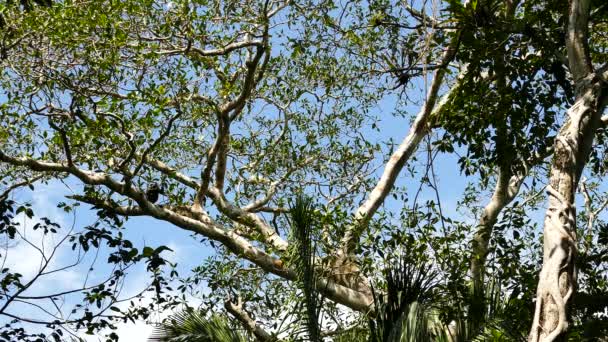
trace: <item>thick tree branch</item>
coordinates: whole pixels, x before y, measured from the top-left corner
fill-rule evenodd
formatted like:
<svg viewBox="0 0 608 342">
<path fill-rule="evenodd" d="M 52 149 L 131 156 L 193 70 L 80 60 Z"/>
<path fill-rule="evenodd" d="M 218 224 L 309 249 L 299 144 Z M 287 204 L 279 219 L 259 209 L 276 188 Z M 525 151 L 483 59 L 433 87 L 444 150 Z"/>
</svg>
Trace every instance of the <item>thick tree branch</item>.
<svg viewBox="0 0 608 342">
<path fill-rule="evenodd" d="M 437 107 L 435 105 L 440 87 L 442 83 L 446 70 L 440 69 L 435 72 L 425 103 L 416 118 L 408 134 L 386 164 L 385 169 L 380 179 L 366 200 L 356 211 L 353 224 L 346 231 L 341 241 L 341 253 L 345 255 L 349 254 L 356 246 L 361 234 L 373 216 L 393 187 L 400 172 L 406 163 L 416 150 L 420 142 L 428 133 L 430 129 L 428 125 L 430 118 L 434 113 L 438 113 L 448 102 L 449 98 L 454 94 L 459 87 L 459 82 L 454 85 L 448 93 L 444 95 Z M 455 56 L 459 40 L 459 33 L 457 33 L 447 50 L 444 53 L 440 64 L 447 65 Z"/>
<path fill-rule="evenodd" d="M 122 195 L 135 200 L 147 215 L 172 224 L 183 229 L 197 233 L 221 243 L 229 250 L 238 256 L 248 260 L 260 267 L 265 271 L 282 277 L 289 280 L 296 280 L 296 273 L 292 270 L 285 268 L 279 260 L 254 246 L 248 241 L 235 232 L 215 223 L 209 216 L 198 215 L 196 219 L 179 214 L 167 208 L 155 205 L 147 200 L 144 193 L 133 187 L 128 187 L 112 178 L 105 173 L 93 172 L 71 167 L 65 164 L 40 161 L 30 158 L 9 156 L 0 149 L 0 161 L 17 166 L 25 166 L 35 171 L 48 172 L 61 172 L 74 175 L 83 182 L 90 185 L 102 185 Z M 321 279 L 322 292 L 330 299 L 359 311 L 369 310 L 371 303 L 371 298 L 358 292 L 325 279 Z"/>
<path fill-rule="evenodd" d="M 66 197 L 73 200 L 93 205 L 93 206 L 98 208 L 107 210 L 121 216 L 145 216 L 146 212 L 142 208 L 138 206 L 120 206 L 107 200 L 95 198 L 87 196 L 77 195 L 71 195 Z"/>
<path fill-rule="evenodd" d="M 546 153 L 541 155 L 536 155 L 528 160 L 523 162 L 523 168 L 518 172 L 513 173 L 511 164 L 504 164 L 499 168 L 495 190 L 489 202 L 484 208 L 478 223 L 476 231 L 471 241 L 472 253 L 470 264 L 473 283 L 478 289 L 482 289 L 485 265 L 488 252 L 489 242 L 492 236 L 493 229 L 499 215 L 503 209 L 515 199 L 531 167 L 541 163 L 552 153 L 553 149 L 548 149 Z"/>
<path fill-rule="evenodd" d="M 587 77 L 592 70 L 591 63 L 588 53 L 588 25 L 590 5 L 590 0 L 572 0 L 570 4 L 568 23 L 568 30 L 566 44 L 569 66 L 570 71 L 577 86 L 577 91 L 580 91 L 581 80 Z"/>
<path fill-rule="evenodd" d="M 256 228 L 256 230 L 262 234 L 263 240 L 268 242 L 279 251 L 284 251 L 287 249 L 288 243 L 278 235 L 274 229 L 258 215 L 254 213 L 246 211 L 228 202 L 221 191 L 215 187 L 210 187 L 208 193 L 214 203 L 221 212 L 231 219 L 244 225 Z"/>
<path fill-rule="evenodd" d="M 236 222 L 243 224 L 256 229 L 263 236 L 263 240 L 269 243 L 275 248 L 280 251 L 286 250 L 287 246 L 287 242 L 280 237 L 273 228 L 258 215 L 252 212 L 249 212 L 238 207 L 229 202 L 224 196 L 222 192 L 213 186 L 208 189 L 208 194 L 220 212 Z M 162 162 L 148 158 L 146 161 L 152 167 L 166 175 L 193 189 L 200 189 L 201 185 L 195 180 L 175 170 Z M 194 209 L 194 212 L 199 212 L 198 210 Z"/>
</svg>

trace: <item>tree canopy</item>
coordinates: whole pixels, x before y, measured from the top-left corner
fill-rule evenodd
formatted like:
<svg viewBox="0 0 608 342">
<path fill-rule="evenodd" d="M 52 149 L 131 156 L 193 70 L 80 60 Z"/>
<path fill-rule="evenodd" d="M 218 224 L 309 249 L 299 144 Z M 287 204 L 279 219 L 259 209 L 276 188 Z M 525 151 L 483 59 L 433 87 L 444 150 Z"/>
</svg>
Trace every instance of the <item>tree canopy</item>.
<svg viewBox="0 0 608 342">
<path fill-rule="evenodd" d="M 29 279 L 8 266 L 1 269 L 0 315 L 9 322 L 0 332 L 8 340 L 79 338 L 78 330 L 116 340 L 116 323 L 142 319 L 155 324 L 153 312 L 177 312 L 177 320 L 187 326 L 225 326 L 219 314 L 227 314 L 243 328 L 225 335 L 262 339 L 348 339 L 351 333 L 387 342 L 399 331 L 439 339 L 440 331 L 460 331 L 463 339 L 516 340 L 529 336 L 529 341 L 592 340 L 608 334 L 608 303 L 608 230 L 603 212 L 608 202 L 604 177 L 608 169 L 605 147 L 607 117 L 602 117 L 608 98 L 608 6 L 601 0 L 544 1 L 450 0 L 423 2 L 393 1 L 274 0 L 256 1 L 177 0 L 27 1 L 0 3 L 0 209 L 4 259 L 17 243 L 34 246 L 41 265 Z M 170 246 L 140 246 L 125 235 L 144 217 L 166 232 L 178 229 L 193 236 L 201 255 L 210 256 L 186 273 L 169 260 Z M 65 290 L 34 291 L 36 281 L 89 259 L 108 264 L 108 277 Z M 53 186 L 63 198 L 50 205 L 69 215 L 84 217 L 67 228 L 59 217 L 41 217 L 30 199 L 39 189 Z M 127 275 L 136 264 L 144 264 L 148 280 L 132 298 L 120 294 Z M 53 267 L 55 251 L 64 248 L 77 255 L 75 264 Z M 40 235 L 42 247 L 27 234 L 28 229 Z M 39 313 L 18 309 L 22 304 L 38 308 Z M 70 308 L 56 305 L 70 295 Z M 180 326 L 165 325 L 166 331 L 180 331 Z"/>
</svg>

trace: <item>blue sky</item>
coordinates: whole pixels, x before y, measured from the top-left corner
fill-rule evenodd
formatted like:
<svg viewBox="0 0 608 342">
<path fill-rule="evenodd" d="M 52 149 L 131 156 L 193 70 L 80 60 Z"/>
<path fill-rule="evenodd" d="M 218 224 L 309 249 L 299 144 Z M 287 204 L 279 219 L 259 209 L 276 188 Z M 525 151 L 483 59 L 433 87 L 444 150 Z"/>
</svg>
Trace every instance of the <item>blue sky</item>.
<svg viewBox="0 0 608 342">
<path fill-rule="evenodd" d="M 125 237 L 133 242 L 135 246 L 141 250 L 144 246 L 153 246 L 166 245 L 174 251 L 163 254 L 170 260 L 177 263 L 180 275 L 187 275 L 189 271 L 213 253 L 212 249 L 192 238 L 190 232 L 180 229 L 168 223 L 145 217 L 132 217 L 125 223 Z M 77 229 L 92 223 L 96 220 L 95 212 L 84 206 L 78 209 L 75 215 L 65 213 L 55 205 L 65 200 L 64 196 L 81 189 L 82 185 L 74 181 L 68 181 L 68 186 L 58 182 L 37 186 L 33 192 L 26 188 L 18 190 L 13 197 L 20 202 L 31 202 L 37 217 L 48 216 L 68 230 L 72 225 Z M 466 184 L 457 169 L 455 155 L 444 155 L 437 159 L 435 165 L 438 176 L 445 214 L 452 217 L 456 214 L 456 202 Z M 378 105 L 376 109 L 379 120 L 380 133 L 370 129 L 364 132 L 370 139 L 386 141 L 391 137 L 397 146 L 409 130 L 409 118 L 395 117 L 391 115 L 392 110 L 397 104 L 396 98 L 387 98 Z M 24 294 L 32 295 L 51 290 L 63 290 L 76 287 L 83 283 L 95 254 L 91 254 L 77 267 L 42 278 L 37 285 Z M 7 265 L 16 271 L 23 273 L 26 280 L 32 277 L 39 266 L 40 259 L 33 247 L 21 243 L 8 249 Z M 120 324 L 118 332 L 124 341 L 145 341 L 153 328 L 142 322 L 134 324 Z M 123 294 L 127 296 L 141 290 L 140 284 L 148 279 L 142 264 L 130 271 Z M 94 270 L 89 275 L 89 283 L 109 272 L 102 249 Z M 61 249 L 56 258 L 57 267 L 69 264 L 75 256 L 66 243 L 66 248 Z M 17 314 L 26 313 L 44 316 L 38 309 L 17 304 L 8 311 Z M 21 216 L 28 237 L 40 244 L 41 240 L 31 229 L 36 220 L 29 220 Z M 418 181 L 401 175 L 398 183 L 416 189 L 418 185 Z M 386 203 L 387 208 L 399 210 L 403 204 L 389 196 Z M 418 111 L 418 106 L 410 106 L 407 111 L 414 116 Z M 422 195 L 431 198 L 435 197 L 430 192 Z M 88 340 L 96 341 L 98 337 L 88 337 Z M 377 177 L 382 172 L 383 168 L 378 168 Z M 47 238 L 46 245 L 50 246 L 51 241 Z M 425 155 L 421 146 L 420 156 Z M 51 303 L 45 303 L 47 310 Z"/>
<path fill-rule="evenodd" d="M 165 222 L 143 217 L 134 217 L 129 219 L 125 226 L 125 237 L 133 242 L 140 250 L 145 246 L 153 246 L 166 245 L 174 251 L 163 254 L 170 260 L 177 263 L 180 275 L 185 276 L 192 269 L 213 253 L 212 249 L 192 238 L 190 233 Z M 64 196 L 71 193 L 71 189 L 80 190 L 82 185 L 70 179 L 67 186 L 59 182 L 54 182 L 48 185 L 38 185 L 33 193 L 27 188 L 16 191 L 14 198 L 21 202 L 31 202 L 37 216 L 48 216 L 66 228 L 73 225 L 78 229 L 97 220 L 94 212 L 85 206 L 78 209 L 75 218 L 71 214 L 67 215 L 55 205 L 65 200 Z M 458 157 L 454 154 L 440 154 L 434 163 L 444 214 L 452 218 L 472 222 L 471 217 L 463 217 L 457 209 L 456 203 L 461 197 L 467 182 L 474 181 L 474 177 L 466 179 L 462 176 L 457 164 Z M 373 111 L 379 118 L 379 132 L 369 129 L 362 131 L 370 140 L 387 141 L 391 138 L 397 146 L 407 134 L 410 128 L 410 121 L 419 111 L 419 105 L 408 105 L 404 110 L 410 115 L 406 118 L 392 115 L 395 109 L 402 105 L 395 94 L 387 97 L 376 106 Z M 32 295 L 40 291 L 67 289 L 82 283 L 88 272 L 88 266 L 94 255 L 89 255 L 80 266 L 42 279 L 39 284 L 26 293 Z M 24 274 L 25 280 L 33 275 L 40 261 L 34 249 L 24 244 L 19 244 L 8 249 L 7 264 Z M 137 342 L 146 340 L 153 328 L 142 321 L 135 324 L 119 324 L 118 333 L 122 340 Z M 140 284 L 148 279 L 141 264 L 138 268 L 131 270 L 123 293 L 127 295 L 135 293 L 141 289 Z M 413 179 L 402 172 L 396 185 L 407 187 L 411 195 L 417 190 L 419 183 L 417 178 Z M 99 261 L 89 276 L 91 281 L 109 271 L 102 252 Z M 69 244 L 57 255 L 57 265 L 64 265 L 73 260 L 74 254 L 70 251 Z M 388 195 L 384 207 L 391 211 L 398 212 L 404 204 Z M 421 90 L 423 85 L 421 81 L 408 90 L 408 96 L 424 98 L 425 94 Z M 39 309 L 17 304 L 9 311 L 15 313 L 32 313 Z M 415 165 L 423 166 L 426 159 L 424 140 L 418 152 L 419 159 Z M 435 194 L 429 189 L 424 189 L 420 199 L 421 204 L 425 199 L 435 199 Z M 493 188 L 479 195 L 479 205 L 485 205 Z M 538 209 L 534 219 L 540 223 L 542 219 L 542 208 Z M 35 222 L 25 220 L 24 227 L 31 228 Z M 383 172 L 383 166 L 376 171 L 376 178 Z M 88 340 L 93 341 L 102 340 L 89 335 Z M 379 156 L 375 163 L 380 163 L 383 156 Z M 7 319 L 0 317 L 0 325 Z M 41 318 L 45 316 L 37 311 Z"/>
<path fill-rule="evenodd" d="M 213 254 L 211 247 L 200 243 L 191 237 L 191 233 L 164 222 L 149 218 L 133 217 L 126 223 L 125 236 L 141 250 L 145 246 L 153 246 L 166 245 L 174 251 L 163 254 L 170 260 L 177 263 L 180 275 L 185 276 L 194 267 L 202 263 L 204 259 Z M 20 202 L 31 202 L 37 216 L 48 216 L 58 223 L 65 229 L 73 225 L 78 229 L 95 221 L 96 217 L 93 211 L 83 205 L 77 212 L 76 217 L 66 214 L 55 206 L 58 202 L 65 201 L 64 196 L 71 193 L 69 187 L 80 190 L 83 185 L 70 181 L 68 187 L 58 181 L 45 186 L 39 184 L 33 192 L 26 188 L 15 192 L 14 198 Z M 457 162 L 458 157 L 454 154 L 442 154 L 437 157 L 434 165 L 438 180 L 438 186 L 445 215 L 458 220 L 472 221 L 472 218 L 463 216 L 457 209 L 457 204 L 468 182 L 475 181 L 475 177 L 466 179 L 461 175 Z M 379 102 L 373 111 L 380 119 L 378 123 L 379 131 L 368 129 L 361 132 L 371 140 L 384 141 L 392 139 L 397 146 L 407 134 L 410 128 L 410 121 L 419 111 L 419 105 L 407 105 L 404 110 L 410 115 L 405 118 L 392 115 L 396 108 L 403 106 L 394 94 Z M 78 267 L 41 279 L 39 283 L 26 293 L 32 295 L 44 291 L 65 289 L 81 285 L 87 275 L 90 263 L 95 258 L 92 253 Z M 40 260 L 33 247 L 21 243 L 8 248 L 6 264 L 13 270 L 23 273 L 26 281 L 34 275 Z M 153 328 L 142 322 L 134 324 L 120 324 L 117 332 L 123 341 L 146 341 Z M 123 294 L 128 295 L 137 292 L 141 283 L 147 279 L 143 264 L 131 271 Z M 102 251 L 97 264 L 88 277 L 92 281 L 109 271 Z M 415 192 L 419 184 L 418 179 L 413 179 L 402 172 L 396 185 L 408 187 L 408 192 Z M 56 267 L 68 264 L 75 258 L 68 245 L 57 254 Z M 424 98 L 424 82 L 419 81 L 406 90 L 409 96 L 419 100 Z M 36 221 L 27 220 L 21 215 L 27 236 L 41 246 L 40 236 L 30 229 Z M 38 309 L 18 304 L 8 311 L 18 314 L 35 312 L 44 317 Z M 388 195 L 385 204 L 387 210 L 398 212 L 404 204 Z M 486 205 L 493 188 L 479 194 L 479 205 Z M 534 221 L 541 223 L 544 211 L 542 207 L 530 214 Z M 423 164 L 426 159 L 424 149 L 426 142 L 422 142 L 418 154 L 420 158 L 416 165 Z M 435 199 L 435 194 L 429 189 L 425 189 L 420 200 Z M 376 178 L 382 173 L 383 169 L 381 166 L 376 172 Z M 91 341 L 101 340 L 96 337 L 87 337 Z M 0 318 L 0 324 L 6 322 L 7 318 Z M 380 163 L 382 156 L 378 156 L 376 163 Z M 47 246 L 53 241 L 44 241 Z"/>
</svg>

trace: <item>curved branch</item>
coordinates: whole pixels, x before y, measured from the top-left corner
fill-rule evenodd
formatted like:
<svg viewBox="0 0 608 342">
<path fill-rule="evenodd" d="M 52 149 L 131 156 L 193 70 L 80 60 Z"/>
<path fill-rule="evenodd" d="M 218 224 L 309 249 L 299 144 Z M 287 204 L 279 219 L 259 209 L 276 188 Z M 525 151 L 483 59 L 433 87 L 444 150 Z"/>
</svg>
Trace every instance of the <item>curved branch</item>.
<svg viewBox="0 0 608 342">
<path fill-rule="evenodd" d="M 353 225 L 347 229 L 341 243 L 341 247 L 343 255 L 347 255 L 355 248 L 360 236 L 367 225 L 393 187 L 400 172 L 406 163 L 416 150 L 420 142 L 430 132 L 429 121 L 433 114 L 439 112 L 447 103 L 450 98 L 459 88 L 461 79 L 452 87 L 448 93 L 443 96 L 439 104 L 435 107 L 438 94 L 446 69 L 439 69 L 435 73 L 426 101 L 416 118 L 408 134 L 386 164 L 385 169 L 380 179 L 364 203 L 356 211 Z M 455 56 L 459 40 L 460 33 L 457 33 L 450 45 L 443 55 L 441 65 L 447 65 Z"/>
<path fill-rule="evenodd" d="M 9 156 L 0 149 L 0 161 L 17 166 L 25 166 L 35 171 L 54 172 L 61 172 L 71 174 L 75 176 L 85 183 L 91 185 L 103 185 L 117 193 L 135 200 L 147 215 L 172 224 L 182 229 L 194 232 L 221 243 L 231 252 L 257 265 L 265 271 L 290 280 L 296 279 L 296 274 L 293 270 L 286 268 L 280 260 L 259 249 L 234 231 L 228 229 L 218 224 L 206 215 L 197 215 L 196 219 L 179 214 L 168 208 L 157 206 L 147 200 L 145 194 L 135 188 L 126 186 L 104 173 L 91 172 L 61 163 L 46 162 L 24 157 L 15 157 Z M 359 311 L 368 310 L 372 302 L 370 297 L 326 279 L 321 279 L 322 291 L 327 298 Z"/>
<path fill-rule="evenodd" d="M 27 179 L 21 182 L 17 183 L 14 184 L 8 187 L 4 192 L 0 193 L 0 200 L 6 199 L 12 191 L 16 189 L 24 186 L 28 186 L 43 178 L 43 176 L 41 175 L 35 177 L 31 179 Z"/>
</svg>

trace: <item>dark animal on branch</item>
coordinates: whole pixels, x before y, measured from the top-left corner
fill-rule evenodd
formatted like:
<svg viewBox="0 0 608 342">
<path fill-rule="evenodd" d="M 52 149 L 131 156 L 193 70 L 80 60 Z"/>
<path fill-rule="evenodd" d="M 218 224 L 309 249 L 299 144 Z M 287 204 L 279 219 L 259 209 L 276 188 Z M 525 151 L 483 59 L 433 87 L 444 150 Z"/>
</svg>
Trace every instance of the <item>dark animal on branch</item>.
<svg viewBox="0 0 608 342">
<path fill-rule="evenodd" d="M 550 66 L 548 72 L 553 76 L 555 80 L 554 84 L 559 85 L 563 90 L 568 102 L 573 103 L 574 94 L 571 83 L 568 79 L 566 72 L 562 64 L 558 61 L 553 61 Z"/>
<path fill-rule="evenodd" d="M 160 194 L 164 194 L 164 190 L 160 187 L 158 183 L 155 182 L 150 185 L 146 192 L 146 199 L 152 203 L 156 203 L 158 201 Z"/>
</svg>

